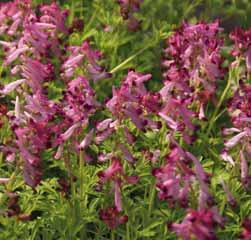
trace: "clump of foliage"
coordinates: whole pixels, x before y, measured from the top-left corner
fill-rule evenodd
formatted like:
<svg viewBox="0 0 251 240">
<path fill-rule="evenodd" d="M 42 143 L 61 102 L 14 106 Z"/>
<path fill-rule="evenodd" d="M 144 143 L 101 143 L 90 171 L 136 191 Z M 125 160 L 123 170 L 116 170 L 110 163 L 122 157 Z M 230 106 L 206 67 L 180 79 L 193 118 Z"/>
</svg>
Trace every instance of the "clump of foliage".
<svg viewBox="0 0 251 240">
<path fill-rule="evenodd" d="M 250 175 L 251 97 L 250 75 L 251 69 L 251 29 L 232 28 L 229 35 L 221 25 L 221 20 L 210 16 L 199 19 L 204 14 L 200 1 L 176 3 L 172 1 L 125 0 L 117 1 L 75 1 L 63 3 L 16 0 L 0 4 L 0 75 L 1 79 L 0 98 L 0 208 L 0 239 L 178 239 L 250 239 L 251 232 L 249 207 L 251 179 Z M 205 5 L 214 6 L 218 1 L 206 1 Z M 239 9 L 233 3 L 230 8 Z"/>
</svg>

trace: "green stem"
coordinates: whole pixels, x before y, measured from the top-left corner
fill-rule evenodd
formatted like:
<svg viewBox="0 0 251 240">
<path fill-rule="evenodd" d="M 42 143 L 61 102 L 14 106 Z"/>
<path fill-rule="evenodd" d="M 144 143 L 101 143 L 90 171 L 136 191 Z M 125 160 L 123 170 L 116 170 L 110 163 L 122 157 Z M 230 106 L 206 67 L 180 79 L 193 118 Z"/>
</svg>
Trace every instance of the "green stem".
<svg viewBox="0 0 251 240">
<path fill-rule="evenodd" d="M 111 234 L 111 240 L 115 240 L 115 233 L 112 229 Z"/>
<path fill-rule="evenodd" d="M 83 175 L 84 165 L 83 167 L 84 163 L 83 164 L 84 159 L 83 158 L 84 154 L 83 150 L 80 150 L 79 159 L 80 168 L 79 169 L 80 185 L 80 196 L 82 200 L 83 194 L 83 186 L 84 182 Z M 82 204 L 82 201 L 81 202 Z"/>
<path fill-rule="evenodd" d="M 207 138 L 208 137 L 210 133 L 214 123 L 215 122 L 217 118 L 215 117 L 217 116 L 220 109 L 224 100 L 225 100 L 225 98 L 231 86 L 231 71 L 229 77 L 229 78 L 226 86 L 221 96 L 219 101 L 216 106 L 215 110 L 210 121 L 206 134 Z"/>
<path fill-rule="evenodd" d="M 114 73 L 121 69 L 122 68 L 131 61 L 135 58 L 140 54 L 146 50 L 147 49 L 151 47 L 152 46 L 148 46 L 144 47 L 144 48 L 140 50 L 136 53 L 128 58 L 124 61 L 111 70 L 110 73 Z"/>
<path fill-rule="evenodd" d="M 130 240 L 130 232 L 129 223 L 127 223 L 126 226 L 126 240 Z"/>
<path fill-rule="evenodd" d="M 3 68 L 4 68 L 3 63 L 0 67 L 0 78 L 2 76 Z"/>
<path fill-rule="evenodd" d="M 80 209 L 81 213 L 83 211 L 85 206 L 83 206 L 84 196 L 84 173 L 83 175 L 84 169 L 84 152 L 81 148 L 79 155 L 79 162 L 80 166 L 79 170 L 80 186 Z M 85 232 L 85 231 L 84 227 L 83 227 L 80 232 L 80 239 L 83 240 L 81 239 L 86 239 Z"/>
<path fill-rule="evenodd" d="M 150 187 L 149 201 L 148 212 L 148 216 L 150 219 L 150 217 L 152 210 L 155 198 L 156 190 L 155 186 L 155 182 L 153 182 L 153 183 Z"/>
</svg>

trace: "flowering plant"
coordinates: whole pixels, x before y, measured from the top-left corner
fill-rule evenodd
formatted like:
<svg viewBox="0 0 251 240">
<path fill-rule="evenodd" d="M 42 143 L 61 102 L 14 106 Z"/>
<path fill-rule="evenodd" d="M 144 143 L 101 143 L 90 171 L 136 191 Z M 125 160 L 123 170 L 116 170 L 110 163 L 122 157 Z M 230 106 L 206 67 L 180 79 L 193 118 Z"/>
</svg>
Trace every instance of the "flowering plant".
<svg viewBox="0 0 251 240">
<path fill-rule="evenodd" d="M 47 3 L 28 0 L 15 0 L 0 4 L 0 151 L 0 238 L 41 239 L 192 239 L 250 239 L 250 212 L 249 208 L 251 179 L 250 175 L 251 97 L 250 75 L 251 63 L 251 29 L 234 28 L 228 35 L 220 19 L 209 22 L 203 21 L 201 17 L 183 22 L 170 13 L 170 21 L 161 15 L 161 9 L 171 7 L 161 0 L 151 3 L 147 0 L 133 0 L 109 1 L 105 4 L 98 0 L 92 2 L 72 1 L 71 5 L 51 1 Z M 199 13 L 196 4 L 187 10 L 184 2 L 176 7 L 184 14 Z M 154 5 L 150 13 L 145 10 Z"/>
</svg>

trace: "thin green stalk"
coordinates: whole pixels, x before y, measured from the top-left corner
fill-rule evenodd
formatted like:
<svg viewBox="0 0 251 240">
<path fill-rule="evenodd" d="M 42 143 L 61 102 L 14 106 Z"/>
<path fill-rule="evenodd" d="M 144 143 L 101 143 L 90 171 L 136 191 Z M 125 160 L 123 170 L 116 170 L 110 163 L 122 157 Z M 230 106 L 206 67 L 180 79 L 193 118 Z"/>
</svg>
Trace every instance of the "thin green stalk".
<svg viewBox="0 0 251 240">
<path fill-rule="evenodd" d="M 126 240 L 130 240 L 130 232 L 129 223 L 127 223 L 126 226 Z"/>
<path fill-rule="evenodd" d="M 84 154 L 83 150 L 80 150 L 79 157 L 79 162 L 80 166 L 79 170 L 80 184 L 80 197 L 82 200 L 83 194 L 83 187 L 84 183 L 83 174 L 84 167 L 83 164 L 84 166 L 83 159 Z M 82 204 L 82 201 L 81 202 Z"/>
<path fill-rule="evenodd" d="M 75 6 L 75 1 L 73 0 L 71 2 L 71 9 L 70 13 L 71 13 L 69 17 L 70 24 L 71 23 L 72 23 L 74 19 L 75 15 L 75 10 L 74 12 Z"/>
<path fill-rule="evenodd" d="M 85 206 L 83 206 L 84 190 L 84 173 L 83 175 L 84 169 L 84 152 L 81 148 L 79 155 L 79 162 L 80 166 L 79 170 L 80 186 L 80 211 L 82 212 Z M 81 239 L 86 239 L 85 233 L 85 229 L 83 227 L 80 232 L 80 239 L 83 240 Z"/>
<path fill-rule="evenodd" d="M 148 46 L 144 47 L 144 48 L 140 50 L 136 53 L 128 58 L 124 61 L 111 70 L 110 73 L 114 73 L 121 69 L 122 68 L 131 61 L 135 58 L 140 54 L 146 50 L 147 49 L 151 47 L 152 46 Z"/>
<path fill-rule="evenodd" d="M 111 240 L 115 240 L 115 233 L 112 229 L 111 234 Z"/>
<path fill-rule="evenodd" d="M 3 63 L 0 67 L 0 78 L 2 76 L 2 72 L 4 67 L 3 68 Z"/>
<path fill-rule="evenodd" d="M 224 101 L 227 94 L 231 86 L 231 80 L 232 76 L 231 71 L 229 77 L 229 78 L 226 86 L 221 96 L 219 101 L 216 106 L 215 110 L 209 123 L 208 130 L 207 128 L 206 136 L 208 137 L 215 122 L 217 118 L 216 117 L 218 114 L 223 102 Z"/>
<path fill-rule="evenodd" d="M 152 210 L 154 203 L 156 193 L 155 182 L 153 182 L 153 183 L 150 187 L 149 201 L 148 212 L 148 217 L 150 218 L 152 211 Z"/>
</svg>

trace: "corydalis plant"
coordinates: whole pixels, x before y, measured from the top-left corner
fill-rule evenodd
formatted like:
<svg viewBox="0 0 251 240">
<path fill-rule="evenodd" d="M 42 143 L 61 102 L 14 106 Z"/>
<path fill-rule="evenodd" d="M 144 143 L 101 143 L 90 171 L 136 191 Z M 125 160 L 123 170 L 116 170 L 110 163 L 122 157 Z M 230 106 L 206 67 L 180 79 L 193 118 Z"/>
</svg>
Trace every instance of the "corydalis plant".
<svg viewBox="0 0 251 240">
<path fill-rule="evenodd" d="M 78 133 L 74 141 L 78 141 L 77 136 L 81 136 L 81 130 L 88 122 L 88 118 L 95 110 L 98 105 L 95 99 L 95 93 L 91 88 L 88 81 L 95 81 L 110 76 L 98 63 L 101 53 L 92 49 L 87 41 L 80 46 L 69 46 L 66 51 L 62 49 L 68 44 L 67 40 L 70 32 L 66 23 L 67 11 L 62 9 L 55 3 L 48 5 L 41 5 L 34 11 L 31 7 L 30 2 L 21 3 L 20 1 L 15 1 L 11 3 L 1 5 L 0 13 L 10 20 L 1 22 L 0 26 L 4 29 L 3 33 L 6 37 L 6 41 L 1 41 L 6 58 L 4 64 L 9 67 L 12 75 L 19 79 L 4 86 L 0 93 L 5 96 L 15 90 L 18 95 L 16 99 L 15 107 L 15 111 L 9 113 L 11 124 L 16 140 L 12 143 L 13 149 L 3 147 L 7 153 L 12 155 L 20 153 L 23 163 L 23 171 L 25 180 L 28 185 L 35 187 L 41 180 L 42 176 L 41 161 L 41 155 L 44 151 L 52 148 L 57 149 L 55 157 L 59 159 L 63 151 L 63 143 L 71 138 L 74 133 Z M 55 82 L 60 82 L 63 97 L 56 99 L 49 99 L 51 89 L 48 86 L 54 85 Z M 8 23 L 13 30 L 13 23 L 16 28 L 15 33 L 9 32 Z M 76 145 L 76 152 L 78 148 Z"/>
<path fill-rule="evenodd" d="M 205 119 L 204 107 L 215 94 L 217 80 L 223 77 L 223 71 L 221 66 L 222 60 L 220 53 L 221 46 L 223 45 L 223 41 L 219 36 L 220 29 L 218 22 L 208 24 L 204 23 L 192 24 L 185 23 L 179 28 L 175 32 L 172 36 L 168 38 L 166 42 L 167 46 L 164 50 L 164 58 L 162 62 L 164 82 L 164 86 L 160 91 L 164 104 L 164 108 L 160 111 L 160 115 L 167 123 L 170 128 L 176 131 L 181 131 L 187 142 L 191 142 L 191 136 L 196 128 L 191 121 L 195 117 L 201 119 Z M 175 109 L 175 111 L 170 111 L 170 109 Z"/>
</svg>

